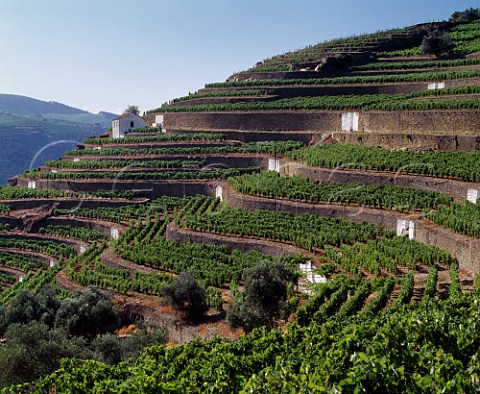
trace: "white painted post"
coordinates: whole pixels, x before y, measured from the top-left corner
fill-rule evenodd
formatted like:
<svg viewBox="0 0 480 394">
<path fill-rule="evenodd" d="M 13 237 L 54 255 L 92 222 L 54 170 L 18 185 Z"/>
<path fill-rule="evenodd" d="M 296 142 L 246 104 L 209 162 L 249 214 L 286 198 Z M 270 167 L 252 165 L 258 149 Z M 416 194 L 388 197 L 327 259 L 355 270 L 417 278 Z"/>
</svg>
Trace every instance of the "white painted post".
<svg viewBox="0 0 480 394">
<path fill-rule="evenodd" d="M 268 170 L 271 171 L 280 172 L 280 160 L 278 159 L 273 159 L 269 158 L 268 161 Z"/>
<path fill-rule="evenodd" d="M 160 127 L 161 131 L 161 132 L 165 134 L 167 131 L 164 125 L 164 115 L 162 114 L 158 114 L 160 115 L 155 115 L 155 123 L 157 127 Z"/>
<path fill-rule="evenodd" d="M 215 191 L 215 197 L 220 199 L 220 201 L 223 201 L 223 187 L 221 185 L 217 185 Z"/>
<path fill-rule="evenodd" d="M 468 189 L 467 192 L 467 201 L 472 202 L 470 203 L 476 204 L 479 198 L 480 194 L 480 190 L 474 189 Z"/>
<path fill-rule="evenodd" d="M 56 263 L 55 262 L 53 259 L 50 259 L 49 263 L 49 267 L 51 268 L 55 267 Z"/>
<path fill-rule="evenodd" d="M 342 113 L 342 131 L 358 131 L 359 127 L 359 113 L 357 112 L 349 112 L 347 113 Z"/>
<path fill-rule="evenodd" d="M 415 223 L 412 221 L 410 221 L 409 224 L 408 232 L 408 236 L 410 240 L 414 240 L 415 232 Z"/>
<path fill-rule="evenodd" d="M 326 283 L 328 279 L 324 276 L 320 275 L 314 273 L 313 269 L 313 265 L 311 261 L 308 261 L 304 264 L 300 264 L 299 267 L 300 271 L 304 274 L 309 282 L 314 283 Z"/>
<path fill-rule="evenodd" d="M 359 113 L 355 112 L 356 113 L 352 113 L 352 131 L 359 131 Z"/>
<path fill-rule="evenodd" d="M 119 237 L 119 232 L 118 228 L 112 227 L 110 233 L 111 237 L 115 240 L 117 240 Z"/>
<path fill-rule="evenodd" d="M 409 229 L 409 222 L 411 222 L 407 219 L 398 219 L 397 222 L 396 236 L 400 236 L 404 235 L 404 232 Z"/>
<path fill-rule="evenodd" d="M 445 87 L 445 82 L 432 82 L 427 84 L 427 90 L 433 90 L 444 89 Z"/>
</svg>

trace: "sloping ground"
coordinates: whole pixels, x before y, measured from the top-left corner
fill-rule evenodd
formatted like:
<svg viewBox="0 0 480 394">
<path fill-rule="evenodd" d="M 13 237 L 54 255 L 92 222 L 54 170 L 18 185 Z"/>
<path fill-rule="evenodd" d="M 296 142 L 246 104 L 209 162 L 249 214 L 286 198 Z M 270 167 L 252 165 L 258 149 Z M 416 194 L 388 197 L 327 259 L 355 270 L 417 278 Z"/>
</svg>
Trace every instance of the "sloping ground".
<svg viewBox="0 0 480 394">
<path fill-rule="evenodd" d="M 477 150 L 480 125 L 478 93 L 480 35 L 477 21 L 460 24 L 447 23 L 418 25 L 399 31 L 385 32 L 315 46 L 269 59 L 244 73 L 236 74 L 223 83 L 211 83 L 196 93 L 175 100 L 169 105 L 150 111 L 149 118 L 153 122 L 156 114 L 164 114 L 164 127 L 172 132 L 213 131 L 231 132 L 238 129 L 245 133 L 245 141 L 251 141 L 259 131 L 276 132 L 269 138 L 286 139 L 291 138 L 321 141 L 329 135 L 336 141 L 392 148 L 408 147 L 413 149 Z M 435 28 L 451 33 L 454 45 L 452 56 L 446 58 L 437 58 L 433 56 L 421 56 L 418 49 L 423 37 Z M 297 59 L 308 59 L 307 63 L 293 62 Z M 329 50 L 335 46 L 335 57 Z M 283 71 L 267 71 L 277 67 Z M 284 71 L 286 67 L 293 67 L 293 71 Z M 326 67 L 331 63 L 337 66 Z"/>
<path fill-rule="evenodd" d="M 3 278 L 0 302 L 7 303 L 19 288 L 36 289 L 50 282 L 71 291 L 93 285 L 106 291 L 134 315 L 168 321 L 173 328 L 172 312 L 160 307 L 162 290 L 181 272 L 190 271 L 207 288 L 210 311 L 200 326 L 191 325 L 182 342 L 210 332 L 235 338 L 235 334 L 225 329 L 225 310 L 241 298 L 244 271 L 261 263 L 281 261 L 294 269 L 311 262 L 315 273 L 326 277 L 326 284 L 309 285 L 305 276 L 290 286 L 287 313 L 274 323 L 278 330 L 259 330 L 236 341 L 195 341 L 181 346 L 152 348 L 135 363 L 110 367 L 96 362 L 65 362 L 61 370 L 34 385 L 16 389 L 60 393 L 74 388 L 80 392 L 164 392 L 313 392 L 317 391 L 418 392 L 440 389 L 469 393 L 477 388 L 479 372 L 475 356 L 479 343 L 476 328 L 480 265 L 480 210 L 474 202 L 479 195 L 480 171 L 478 150 L 478 57 L 465 55 L 474 51 L 478 21 L 466 24 L 429 24 L 319 45 L 265 61 L 257 67 L 151 113 L 149 119 L 164 113 L 164 127 L 137 130 L 122 139 L 92 138 L 60 159 L 11 179 L 17 187 L 0 189 L 0 248 L 11 253 L 0 259 L 0 265 L 26 273 L 21 282 L 12 285 L 11 278 Z M 456 55 L 451 59 L 397 56 L 414 54 L 423 36 L 433 28 L 449 29 L 455 38 Z M 52 258 L 52 264 L 28 265 L 20 256 L 33 251 Z M 16 230 L 31 212 L 28 234 Z M 51 203 L 42 216 L 35 214 L 50 198 Z M 382 50 L 383 60 L 371 56 Z"/>
</svg>

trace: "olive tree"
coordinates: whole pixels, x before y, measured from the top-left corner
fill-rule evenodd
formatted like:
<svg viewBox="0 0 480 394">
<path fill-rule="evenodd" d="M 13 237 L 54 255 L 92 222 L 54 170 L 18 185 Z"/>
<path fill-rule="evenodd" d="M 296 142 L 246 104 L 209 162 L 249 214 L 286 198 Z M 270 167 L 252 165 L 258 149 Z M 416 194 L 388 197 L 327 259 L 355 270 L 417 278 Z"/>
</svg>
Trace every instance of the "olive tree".
<svg viewBox="0 0 480 394">
<path fill-rule="evenodd" d="M 182 314 L 186 317 L 195 319 L 201 317 L 208 309 L 207 296 L 205 288 L 199 284 L 191 274 L 182 272 L 171 284 L 163 288 L 162 293 L 163 299 L 166 304 L 171 305 L 174 309 Z"/>
<path fill-rule="evenodd" d="M 454 46 L 453 42 L 449 34 L 437 29 L 436 29 L 425 36 L 422 41 L 421 48 L 423 54 L 432 54 L 436 56 L 447 55 L 451 54 L 453 50 Z"/>
<path fill-rule="evenodd" d="M 245 271 L 245 288 L 243 297 L 243 301 L 232 307 L 228 310 L 227 318 L 231 327 L 243 327 L 246 331 L 250 331 L 256 327 L 265 326 L 272 329 L 275 318 L 282 317 L 287 299 L 287 293 L 288 283 L 294 279 L 294 275 L 293 270 L 284 264 L 278 263 L 273 265 L 262 263 Z"/>
</svg>

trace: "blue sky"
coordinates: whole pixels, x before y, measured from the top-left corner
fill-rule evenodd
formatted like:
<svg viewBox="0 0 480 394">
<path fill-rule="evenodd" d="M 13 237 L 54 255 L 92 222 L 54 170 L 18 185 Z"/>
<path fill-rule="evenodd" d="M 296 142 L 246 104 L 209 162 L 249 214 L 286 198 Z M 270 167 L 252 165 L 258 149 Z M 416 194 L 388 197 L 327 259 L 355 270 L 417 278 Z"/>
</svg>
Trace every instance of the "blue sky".
<svg viewBox="0 0 480 394">
<path fill-rule="evenodd" d="M 453 11 L 480 6 L 479 1 L 445 0 L 405 0 L 399 1 L 377 0 L 167 0 L 0 0 L 0 93 L 18 94 L 49 101 L 56 101 L 97 113 L 102 110 L 120 113 L 129 104 L 138 105 L 142 111 L 157 107 L 167 100 L 193 92 L 209 82 L 222 81 L 235 72 L 251 67 L 258 61 L 268 57 L 329 39 L 448 18 Z"/>
</svg>

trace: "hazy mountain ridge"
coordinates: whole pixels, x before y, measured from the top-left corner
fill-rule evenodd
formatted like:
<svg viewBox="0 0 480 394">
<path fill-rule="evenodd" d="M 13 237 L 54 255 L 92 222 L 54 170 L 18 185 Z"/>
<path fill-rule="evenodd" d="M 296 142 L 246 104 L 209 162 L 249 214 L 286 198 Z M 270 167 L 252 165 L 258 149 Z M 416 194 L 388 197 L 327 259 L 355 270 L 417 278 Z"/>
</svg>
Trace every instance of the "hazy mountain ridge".
<svg viewBox="0 0 480 394">
<path fill-rule="evenodd" d="M 0 112 L 17 115 L 42 119 L 61 120 L 75 123 L 96 124 L 98 123 L 104 127 L 109 127 L 112 119 L 118 115 L 103 111 L 96 114 L 53 101 L 44 101 L 20 95 L 6 94 L 0 94 Z"/>
<path fill-rule="evenodd" d="M 0 94 L 0 185 L 5 185 L 8 179 L 31 167 L 38 167 L 46 161 L 59 158 L 67 149 L 72 149 L 85 138 L 103 133 L 111 126 L 111 121 L 118 115 L 105 112 L 95 114 L 60 103 L 43 101 L 23 96 L 8 94 Z"/>
</svg>

